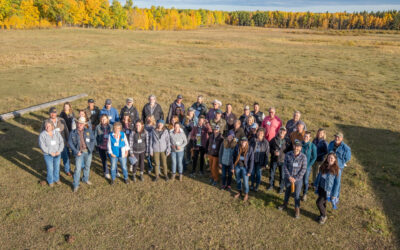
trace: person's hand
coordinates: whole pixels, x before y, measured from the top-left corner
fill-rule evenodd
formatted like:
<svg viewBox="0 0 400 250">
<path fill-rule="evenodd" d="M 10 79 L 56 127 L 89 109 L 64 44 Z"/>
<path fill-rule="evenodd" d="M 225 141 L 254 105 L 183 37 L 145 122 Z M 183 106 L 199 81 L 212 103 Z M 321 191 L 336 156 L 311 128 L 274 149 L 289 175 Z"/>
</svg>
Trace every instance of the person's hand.
<svg viewBox="0 0 400 250">
<path fill-rule="evenodd" d="M 56 153 L 51 153 L 50 155 L 53 157 L 57 156 L 56 155 Z"/>
<path fill-rule="evenodd" d="M 60 155 L 60 152 L 56 152 L 55 155 L 56 156 Z"/>
<path fill-rule="evenodd" d="M 222 164 L 219 164 L 219 167 L 222 168 Z"/>
<path fill-rule="evenodd" d="M 147 153 L 144 155 L 147 157 L 150 155 Z"/>
<path fill-rule="evenodd" d="M 179 150 L 182 149 L 178 146 L 176 146 L 176 150 Z"/>
<path fill-rule="evenodd" d="M 289 181 L 292 183 L 296 182 L 295 181 L 295 178 L 291 177 L 289 177 Z"/>
<path fill-rule="evenodd" d="M 168 157 L 170 154 L 169 152 L 166 156 Z"/>
<path fill-rule="evenodd" d="M 77 154 L 77 156 L 81 156 L 81 152 L 79 151 Z"/>
<path fill-rule="evenodd" d="M 275 156 L 279 156 L 279 151 L 275 151 Z"/>
<path fill-rule="evenodd" d="M 134 154 L 132 153 L 129 155 L 132 157 L 134 157 Z"/>
<path fill-rule="evenodd" d="M 111 157 L 116 158 L 116 156 L 115 155 L 111 153 L 111 155 L 110 153 Z"/>
<path fill-rule="evenodd" d="M 252 175 L 249 173 L 246 175 L 249 177 Z"/>
<path fill-rule="evenodd" d="M 176 147 L 174 145 L 170 146 L 173 147 L 171 148 L 175 150 Z"/>
<path fill-rule="evenodd" d="M 153 157 L 153 153 L 150 153 L 150 156 Z"/>
<path fill-rule="evenodd" d="M 128 152 L 125 152 L 125 157 L 129 156 L 128 155 Z"/>
</svg>

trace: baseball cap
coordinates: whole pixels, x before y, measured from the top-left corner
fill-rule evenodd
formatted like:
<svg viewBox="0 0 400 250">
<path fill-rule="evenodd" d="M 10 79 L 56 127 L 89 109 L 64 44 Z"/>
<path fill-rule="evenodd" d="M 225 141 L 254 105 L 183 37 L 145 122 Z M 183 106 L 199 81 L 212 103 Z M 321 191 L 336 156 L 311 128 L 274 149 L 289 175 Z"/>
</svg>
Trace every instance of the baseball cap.
<svg viewBox="0 0 400 250">
<path fill-rule="evenodd" d="M 111 105 L 112 103 L 111 99 L 106 99 L 105 104 L 106 105 Z"/>
</svg>

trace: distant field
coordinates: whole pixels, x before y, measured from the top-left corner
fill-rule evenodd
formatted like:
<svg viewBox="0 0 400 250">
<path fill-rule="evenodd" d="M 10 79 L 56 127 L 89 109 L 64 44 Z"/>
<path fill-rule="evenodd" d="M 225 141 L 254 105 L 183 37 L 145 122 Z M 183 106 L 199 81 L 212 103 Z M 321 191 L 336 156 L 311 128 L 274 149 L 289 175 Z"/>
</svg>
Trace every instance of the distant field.
<svg viewBox="0 0 400 250">
<path fill-rule="evenodd" d="M 236 114 L 240 114 L 244 105 L 259 101 L 264 112 L 269 106 L 275 106 L 279 117 L 286 122 L 295 110 L 300 110 L 309 129 L 315 132 L 320 127 L 326 127 L 329 141 L 337 130 L 345 133 L 345 142 L 352 147 L 353 157 L 344 174 L 339 211 L 329 211 L 327 225 L 320 226 L 315 220 L 319 214 L 315 204 L 315 194 L 302 207 L 302 216 L 300 220 L 293 219 L 293 199 L 289 212 L 279 212 L 276 208 L 284 198 L 275 192 L 267 192 L 264 184 L 258 194 L 250 193 L 249 204 L 234 200 L 230 194 L 208 185 L 208 179 L 184 179 L 183 183 L 152 183 L 147 175 L 144 183 L 126 185 L 118 181 L 116 186 L 110 187 L 104 179 L 97 154 L 92 164 L 91 179 L 95 186 L 88 187 L 83 185 L 77 194 L 71 192 L 72 179 L 61 173 L 62 186 L 52 189 L 40 186 L 37 182 L 45 178 L 45 165 L 36 141 L 41 122 L 47 115 L 45 110 L 0 123 L 0 236 L 1 248 L 62 248 L 70 246 L 63 240 L 66 233 L 75 236 L 75 242 L 70 247 L 83 249 L 96 248 L 235 248 L 358 248 L 379 249 L 400 247 L 400 33 L 394 32 L 324 31 L 256 28 L 229 26 L 177 32 L 171 31 L 150 32 L 91 29 L 61 29 L 14 31 L 0 31 L 0 114 L 5 112 L 85 92 L 101 106 L 106 98 L 112 98 L 114 107 L 121 108 L 126 97 L 133 96 L 140 111 L 150 93 L 156 94 L 165 112 L 178 93 L 184 95 L 184 104 L 192 104 L 198 94 L 203 94 L 208 103 L 215 98 L 232 103 Z M 46 233 L 43 229 L 48 224 L 56 226 L 56 233 Z M 73 102 L 73 108 L 85 108 L 86 100 Z M 266 171 L 262 182 L 268 183 Z"/>
</svg>

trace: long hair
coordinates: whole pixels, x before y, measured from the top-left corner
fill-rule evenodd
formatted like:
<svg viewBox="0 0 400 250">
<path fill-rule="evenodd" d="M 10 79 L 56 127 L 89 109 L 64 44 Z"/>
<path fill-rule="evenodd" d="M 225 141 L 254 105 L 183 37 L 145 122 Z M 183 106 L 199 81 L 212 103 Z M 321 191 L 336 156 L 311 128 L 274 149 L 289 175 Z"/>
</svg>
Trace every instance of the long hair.
<svg viewBox="0 0 400 250">
<path fill-rule="evenodd" d="M 239 162 L 241 154 L 244 153 L 245 158 L 248 152 L 249 147 L 249 143 L 247 142 L 246 146 L 243 148 L 240 142 L 239 149 L 239 153 L 236 160 L 234 165 L 237 165 L 238 161 Z"/>
<path fill-rule="evenodd" d="M 67 114 L 73 114 L 72 104 L 71 106 L 70 102 L 65 102 L 63 105 L 63 110 L 65 113 L 65 106 L 69 106 L 70 110 L 69 108 L 69 113 Z"/>
<path fill-rule="evenodd" d="M 144 130 L 144 125 L 142 121 L 140 120 L 138 120 L 135 124 L 135 129 L 136 133 L 138 133 L 140 137 L 143 132 Z M 141 131 L 137 131 L 136 127 L 136 123 L 137 125 L 139 122 L 142 126 Z"/>
<path fill-rule="evenodd" d="M 339 171 L 339 168 L 337 158 L 335 153 L 333 152 L 332 152 L 328 154 L 325 160 L 321 165 L 320 168 L 320 172 L 323 173 L 330 173 L 336 175 L 338 175 Z M 334 164 L 330 166 L 329 167 L 328 158 L 331 156 L 333 156 L 335 160 Z"/>
<path fill-rule="evenodd" d="M 234 148 L 237 144 L 236 140 L 234 139 L 232 139 L 229 143 L 228 138 L 227 136 L 224 140 L 223 144 L 224 146 L 224 148 Z"/>
</svg>

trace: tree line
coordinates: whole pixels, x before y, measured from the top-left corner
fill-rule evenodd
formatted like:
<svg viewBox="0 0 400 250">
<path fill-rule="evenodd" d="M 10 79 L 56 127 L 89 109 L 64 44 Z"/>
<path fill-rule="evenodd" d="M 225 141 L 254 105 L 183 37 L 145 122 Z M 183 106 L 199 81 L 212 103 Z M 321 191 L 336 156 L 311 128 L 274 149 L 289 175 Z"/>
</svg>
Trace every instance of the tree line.
<svg viewBox="0 0 400 250">
<path fill-rule="evenodd" d="M 141 30 L 178 30 L 195 29 L 201 26 L 220 25 L 225 24 L 243 26 L 252 26 L 282 28 L 295 28 L 348 29 L 383 29 L 400 30 L 400 11 L 393 10 L 380 12 L 338 13 L 287 12 L 279 11 L 239 11 L 229 12 L 221 11 L 176 9 L 174 8 L 168 9 L 161 7 L 142 8 L 134 7 L 132 0 L 127 0 L 124 6 L 116 0 L 111 3 L 107 0 L 0 0 L 0 28 L 7 29 L 17 29 L 44 28 L 66 26 L 122 29 Z"/>
</svg>

